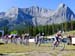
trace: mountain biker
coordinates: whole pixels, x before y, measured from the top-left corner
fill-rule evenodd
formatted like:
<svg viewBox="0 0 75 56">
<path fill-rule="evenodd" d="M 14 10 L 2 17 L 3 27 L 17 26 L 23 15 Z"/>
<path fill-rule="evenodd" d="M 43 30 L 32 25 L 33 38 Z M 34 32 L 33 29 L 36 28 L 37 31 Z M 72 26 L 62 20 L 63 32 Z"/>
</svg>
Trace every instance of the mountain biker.
<svg viewBox="0 0 75 56">
<path fill-rule="evenodd" d="M 58 31 L 55 36 L 55 40 L 54 45 L 57 45 L 58 47 L 58 45 L 62 39 L 62 32 L 60 31 Z"/>
</svg>

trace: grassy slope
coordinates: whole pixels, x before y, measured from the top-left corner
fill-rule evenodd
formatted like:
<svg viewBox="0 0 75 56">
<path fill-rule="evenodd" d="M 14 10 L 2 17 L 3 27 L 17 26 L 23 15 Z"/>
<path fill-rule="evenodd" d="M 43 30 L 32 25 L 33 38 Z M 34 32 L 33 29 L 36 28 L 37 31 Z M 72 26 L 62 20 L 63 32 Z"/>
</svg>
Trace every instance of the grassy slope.
<svg viewBox="0 0 75 56">
<path fill-rule="evenodd" d="M 70 32 L 65 32 L 64 35 L 75 35 L 75 31 L 68 31 Z"/>
<path fill-rule="evenodd" d="M 4 45 L 0 45 L 0 53 L 11 53 L 11 52 L 14 53 L 14 52 L 30 52 L 30 51 L 35 51 L 36 50 L 36 51 L 44 51 L 45 50 L 45 48 L 48 48 L 46 50 L 48 50 L 50 45 L 49 44 L 42 44 L 42 46 L 41 47 L 35 46 L 35 44 L 33 44 L 33 43 L 29 44 L 29 46 L 26 46 L 26 45 L 16 45 L 16 44 L 4 44 Z M 43 45 L 44 47 L 42 47 Z M 43 49 L 44 48 L 44 49 Z"/>
<path fill-rule="evenodd" d="M 60 52 L 60 51 L 56 49 L 57 50 L 51 50 L 50 44 L 49 43 L 47 44 L 43 44 L 39 47 L 34 45 L 34 44 L 31 43 L 29 46 L 22 45 L 8 44 L 0 45 L 0 53 L 21 53 L 34 52 L 35 51 L 41 53 L 49 53 L 54 56 L 55 56 L 59 53 L 62 53 L 62 52 Z M 71 55 L 70 56 L 72 55 L 73 56 L 75 56 L 75 46 L 71 45 L 66 45 L 65 49 L 64 53 L 63 51 L 63 55 L 64 56 L 66 55 L 67 56 Z M 65 52 L 66 50 L 66 54 Z"/>
</svg>

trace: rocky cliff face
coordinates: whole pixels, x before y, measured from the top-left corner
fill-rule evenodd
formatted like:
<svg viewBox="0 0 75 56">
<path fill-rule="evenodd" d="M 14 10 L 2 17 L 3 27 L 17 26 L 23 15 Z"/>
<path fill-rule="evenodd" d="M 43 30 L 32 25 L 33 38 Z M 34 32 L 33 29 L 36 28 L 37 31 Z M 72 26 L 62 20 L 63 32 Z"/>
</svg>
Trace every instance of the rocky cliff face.
<svg viewBox="0 0 75 56">
<path fill-rule="evenodd" d="M 74 20 L 75 20 L 75 15 L 71 9 L 69 7 L 62 3 L 62 5 L 61 3 L 55 11 L 50 9 L 46 9 L 37 7 L 38 6 L 33 6 L 29 8 L 20 8 L 14 7 L 10 9 L 6 12 L 4 12 L 0 13 L 0 26 L 4 26 L 5 25 L 13 27 L 14 26 L 19 25 L 23 26 L 21 25 L 35 25 L 33 26 L 40 25 L 54 24 L 52 23 L 57 24 L 69 21 Z"/>
<path fill-rule="evenodd" d="M 60 4 L 57 9 L 57 11 L 56 9 L 52 17 L 55 18 L 54 24 L 55 23 L 60 23 L 68 21 L 75 20 L 75 15 L 71 9 L 64 4 Z"/>
</svg>

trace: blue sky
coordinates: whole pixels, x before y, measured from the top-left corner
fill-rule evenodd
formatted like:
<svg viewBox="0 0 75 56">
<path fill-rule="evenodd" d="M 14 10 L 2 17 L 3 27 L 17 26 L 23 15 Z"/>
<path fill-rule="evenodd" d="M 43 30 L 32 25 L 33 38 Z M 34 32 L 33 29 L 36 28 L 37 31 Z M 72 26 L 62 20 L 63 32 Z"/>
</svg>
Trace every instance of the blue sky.
<svg viewBox="0 0 75 56">
<path fill-rule="evenodd" d="M 44 8 L 51 9 L 55 10 L 58 6 L 60 3 L 64 3 L 69 7 L 73 10 L 71 11 L 74 11 L 75 14 L 75 0 L 0 0 L 0 13 L 2 11 L 6 11 L 12 7 L 27 8 L 25 7 L 38 6 Z"/>
</svg>

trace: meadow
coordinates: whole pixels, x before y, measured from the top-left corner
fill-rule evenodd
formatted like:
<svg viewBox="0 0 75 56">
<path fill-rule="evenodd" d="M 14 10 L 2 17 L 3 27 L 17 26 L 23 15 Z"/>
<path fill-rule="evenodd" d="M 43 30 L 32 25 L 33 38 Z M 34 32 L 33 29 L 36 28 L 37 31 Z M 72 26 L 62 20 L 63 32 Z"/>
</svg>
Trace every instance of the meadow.
<svg viewBox="0 0 75 56">
<path fill-rule="evenodd" d="M 52 47 L 51 48 L 50 43 L 45 44 L 41 44 L 41 46 L 37 46 L 33 43 L 30 43 L 28 46 L 24 45 L 8 44 L 6 44 L 0 45 L 0 54 L 2 54 L 10 56 L 75 56 L 75 46 L 73 45 L 67 45 L 66 43 L 66 46 L 64 50 L 62 51 L 61 51 L 58 49 L 53 50 L 51 49 Z"/>
</svg>

